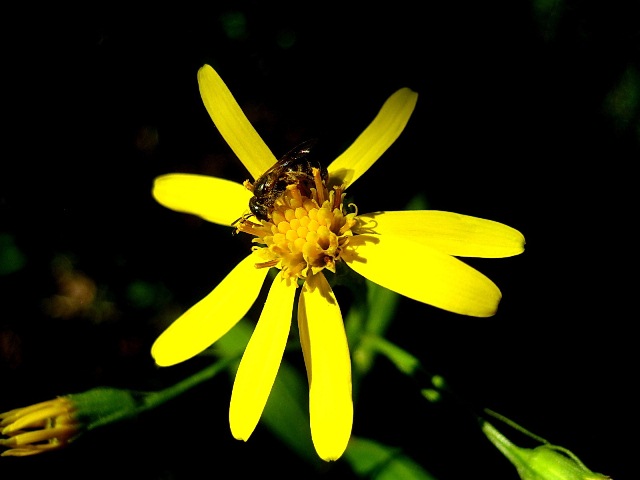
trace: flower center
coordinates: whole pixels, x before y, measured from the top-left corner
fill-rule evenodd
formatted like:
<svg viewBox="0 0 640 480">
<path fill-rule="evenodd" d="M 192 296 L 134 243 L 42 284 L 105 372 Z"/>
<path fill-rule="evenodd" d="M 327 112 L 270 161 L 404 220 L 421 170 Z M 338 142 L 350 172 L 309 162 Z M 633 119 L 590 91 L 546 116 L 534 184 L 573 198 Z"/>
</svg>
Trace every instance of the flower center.
<svg viewBox="0 0 640 480">
<path fill-rule="evenodd" d="M 280 268 L 285 278 L 294 277 L 303 279 L 326 268 L 335 273 L 335 265 L 353 233 L 351 229 L 356 223 L 357 207 L 353 213 L 346 213 L 343 204 L 344 196 L 343 187 L 336 187 L 330 192 L 321 178 L 319 169 L 313 168 L 315 188 L 301 188 L 296 184 L 288 185 L 282 195 L 275 201 L 268 220 L 260 220 L 259 224 L 244 218 L 237 223 L 236 231 L 255 235 L 253 242 L 262 245 L 254 247 L 266 261 L 256 264 L 256 268 L 275 267 Z"/>
</svg>

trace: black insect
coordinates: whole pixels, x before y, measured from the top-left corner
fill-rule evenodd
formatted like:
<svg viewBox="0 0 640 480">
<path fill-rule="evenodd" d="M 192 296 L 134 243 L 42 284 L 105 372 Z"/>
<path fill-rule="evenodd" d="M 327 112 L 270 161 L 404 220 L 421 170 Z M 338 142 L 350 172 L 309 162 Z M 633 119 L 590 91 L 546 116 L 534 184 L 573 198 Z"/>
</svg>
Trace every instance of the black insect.
<svg viewBox="0 0 640 480">
<path fill-rule="evenodd" d="M 276 200 L 284 193 L 288 185 L 298 185 L 303 195 L 309 196 L 315 184 L 313 173 L 313 168 L 319 168 L 322 181 L 326 184 L 328 177 L 328 173 L 317 160 L 310 158 L 310 152 L 317 140 L 308 140 L 295 147 L 281 158 L 252 184 L 246 183 L 247 187 L 251 190 L 254 195 L 249 201 L 249 208 L 255 217 L 262 220 L 268 220 Z"/>
</svg>

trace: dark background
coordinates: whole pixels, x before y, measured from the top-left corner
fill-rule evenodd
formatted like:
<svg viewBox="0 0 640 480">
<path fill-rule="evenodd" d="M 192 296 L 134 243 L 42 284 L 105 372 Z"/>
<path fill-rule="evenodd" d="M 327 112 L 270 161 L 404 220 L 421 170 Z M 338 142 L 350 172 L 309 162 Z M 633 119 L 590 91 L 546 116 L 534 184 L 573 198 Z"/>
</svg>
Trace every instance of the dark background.
<svg viewBox="0 0 640 480">
<path fill-rule="evenodd" d="M 206 62 L 215 67 L 277 157 L 308 137 L 320 138 L 319 151 L 329 162 L 356 138 L 391 93 L 405 85 L 420 93 L 417 108 L 401 137 L 351 191 L 361 212 L 400 209 L 416 194 L 424 194 L 430 207 L 493 219 L 519 229 L 527 239 L 526 253 L 510 259 L 469 261 L 499 285 L 504 297 L 498 315 L 489 319 L 466 318 L 403 299 L 388 338 L 417 356 L 429 370 L 444 375 L 462 397 L 476 405 L 490 407 L 580 457 L 591 469 L 619 479 L 631 478 L 635 461 L 635 327 L 635 193 L 640 144 L 640 23 L 625 2 L 430 2 L 420 5 L 403 1 L 377 5 L 366 2 L 255 2 L 216 2 L 205 8 L 179 5 L 7 11 L 3 34 L 3 155 L 0 172 L 0 301 L 0 412 L 100 385 L 148 390 L 164 387 L 207 364 L 202 358 L 168 369 L 155 368 L 149 354 L 150 344 L 171 320 L 210 291 L 246 251 L 225 229 L 163 208 L 149 194 L 154 176 L 175 171 L 218 175 L 241 182 L 248 176 L 213 126 L 199 97 L 196 70 Z M 25 459 L 2 458 L 0 471 L 31 478 L 57 470 L 72 478 L 180 479 L 253 474 L 283 478 L 350 476 L 343 461 L 323 472 L 314 472 L 259 426 L 248 443 L 235 442 L 228 431 L 229 378 L 219 378 L 135 422 L 113 427 L 62 452 Z M 400 447 L 438 478 L 517 478 L 515 470 L 485 439 L 471 420 L 445 405 L 427 405 L 411 383 L 381 360 L 365 382 L 356 409 L 354 433 Z M 98 290 L 90 310 L 60 309 L 55 297 L 92 285 Z"/>
</svg>

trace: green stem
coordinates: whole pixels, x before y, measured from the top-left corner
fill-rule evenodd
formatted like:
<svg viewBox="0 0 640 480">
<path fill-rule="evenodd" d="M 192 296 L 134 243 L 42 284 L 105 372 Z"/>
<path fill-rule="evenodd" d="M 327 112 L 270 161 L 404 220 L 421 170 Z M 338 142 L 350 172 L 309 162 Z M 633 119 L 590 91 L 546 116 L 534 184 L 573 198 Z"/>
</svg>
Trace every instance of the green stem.
<svg viewBox="0 0 640 480">
<path fill-rule="evenodd" d="M 184 393 L 194 387 L 212 378 L 220 372 L 228 367 L 232 362 L 236 360 L 235 358 L 220 360 L 179 382 L 158 392 L 152 392 L 146 393 L 139 411 L 140 412 L 152 409 Z"/>
<path fill-rule="evenodd" d="M 179 382 L 160 391 L 154 392 L 143 392 L 113 388 L 98 387 L 83 393 L 69 396 L 76 405 L 77 409 L 76 416 L 84 426 L 83 431 L 90 431 L 109 424 L 119 422 L 137 416 L 142 413 L 151 410 L 184 393 L 196 386 L 212 378 L 226 368 L 233 362 L 237 361 L 236 356 L 220 360 Z"/>
</svg>

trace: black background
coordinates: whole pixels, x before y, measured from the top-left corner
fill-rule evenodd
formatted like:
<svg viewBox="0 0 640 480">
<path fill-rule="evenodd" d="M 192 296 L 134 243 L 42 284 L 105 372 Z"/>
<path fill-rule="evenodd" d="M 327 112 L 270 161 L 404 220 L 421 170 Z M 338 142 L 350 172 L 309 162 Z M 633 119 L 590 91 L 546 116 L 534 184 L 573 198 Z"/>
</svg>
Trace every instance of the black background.
<svg viewBox="0 0 640 480">
<path fill-rule="evenodd" d="M 182 5 L 7 11 L 3 36 L 3 156 L 0 173 L 0 233 L 10 237 L 26 258 L 23 268 L 0 277 L 2 309 L 0 320 L 0 411 L 101 385 L 143 389 L 161 388 L 207 364 L 203 358 L 160 371 L 153 365 L 148 348 L 170 319 L 205 295 L 241 257 L 247 246 L 234 241 L 226 229 L 160 207 L 149 195 L 154 176 L 175 171 L 218 175 L 241 182 L 247 175 L 215 129 L 202 104 L 196 79 L 197 68 L 207 62 L 216 68 L 277 157 L 308 137 L 320 138 L 320 152 L 330 161 L 354 140 L 393 91 L 406 86 L 420 93 L 417 108 L 401 137 L 351 190 L 361 212 L 400 209 L 416 194 L 424 194 L 430 207 L 493 219 L 519 229 L 527 239 L 526 253 L 509 259 L 469 261 L 499 285 L 504 295 L 498 314 L 490 319 L 465 318 L 403 299 L 388 338 L 417 356 L 428 369 L 441 374 L 471 403 L 492 408 L 580 457 L 590 468 L 618 479 L 631 478 L 635 459 L 635 329 L 635 192 L 639 154 L 640 24 L 623 2 L 556 2 L 544 11 L 542 2 L 428 2 L 422 5 L 401 1 L 387 4 L 334 2 L 223 2 L 197 7 Z M 128 478 L 173 479 L 260 475 L 284 478 L 350 476 L 350 469 L 342 462 L 316 473 L 259 427 L 247 444 L 233 440 L 226 424 L 230 381 L 219 379 L 132 423 L 116 426 L 58 453 L 25 459 L 2 458 L 0 470 L 28 478 L 58 470 L 68 478 Z M 409 382 L 381 360 L 365 383 L 356 410 L 354 433 L 400 447 L 438 478 L 517 478 L 515 469 L 486 441 L 473 422 L 445 406 L 428 406 Z M 43 301 L 57 292 L 51 264 L 61 256 L 71 259 L 76 269 L 92 279 L 117 314 L 55 318 L 43 312 Z M 137 304 L 127 292 L 138 281 L 156 294 L 154 308 Z M 246 22 L 237 36 L 224 27 L 239 17 Z"/>
</svg>

